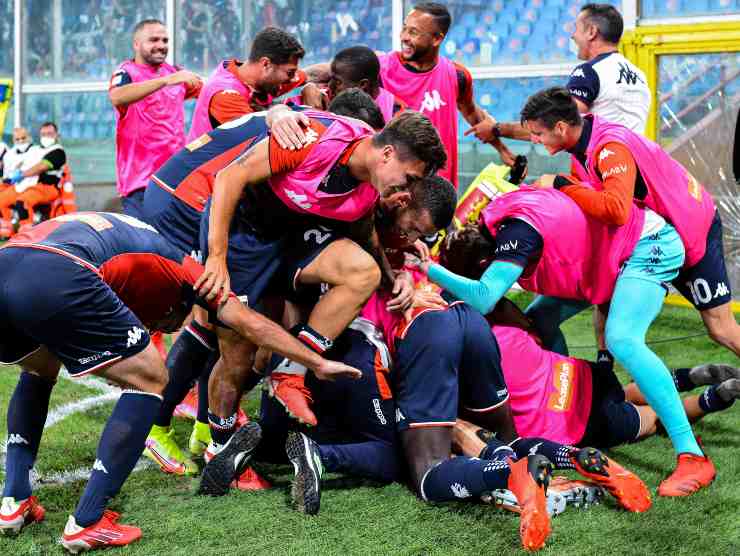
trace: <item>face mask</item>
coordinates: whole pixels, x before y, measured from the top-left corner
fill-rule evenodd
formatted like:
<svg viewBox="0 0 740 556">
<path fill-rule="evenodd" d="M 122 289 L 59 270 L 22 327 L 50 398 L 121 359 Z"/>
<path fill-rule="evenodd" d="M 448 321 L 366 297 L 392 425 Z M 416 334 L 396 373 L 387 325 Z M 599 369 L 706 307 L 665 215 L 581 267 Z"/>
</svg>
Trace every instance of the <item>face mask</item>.
<svg viewBox="0 0 740 556">
<path fill-rule="evenodd" d="M 19 152 L 23 152 L 27 151 L 31 144 L 30 142 L 15 142 L 13 146 Z"/>
<path fill-rule="evenodd" d="M 51 137 L 44 136 L 40 138 L 40 143 L 44 148 L 48 148 L 56 142 L 56 139 Z"/>
</svg>

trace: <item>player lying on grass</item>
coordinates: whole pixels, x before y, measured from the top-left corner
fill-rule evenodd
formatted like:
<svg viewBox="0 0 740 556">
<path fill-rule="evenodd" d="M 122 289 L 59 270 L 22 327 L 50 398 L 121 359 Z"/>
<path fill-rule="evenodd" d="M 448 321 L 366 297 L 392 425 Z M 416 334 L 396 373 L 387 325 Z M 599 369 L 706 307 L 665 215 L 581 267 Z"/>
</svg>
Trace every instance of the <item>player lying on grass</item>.
<svg viewBox="0 0 740 556">
<path fill-rule="evenodd" d="M 363 321 L 372 326 L 375 336 L 381 331 L 391 344 L 392 364 L 388 382 L 396 405 L 397 448 L 406 464 L 414 491 L 426 501 L 441 502 L 471 498 L 477 501 L 483 493 L 507 488 L 515 493 L 523 509 L 520 530 L 523 547 L 533 550 L 541 548 L 550 531 L 545 494 L 553 462 L 558 469 L 573 469 L 602 485 L 615 495 L 619 504 L 630 511 L 645 511 L 651 506 L 650 495 L 641 480 L 593 448 L 580 449 L 540 438 L 522 438 L 518 436 L 508 402 L 508 395 L 499 364 L 500 358 L 496 341 L 485 319 L 471 307 L 459 302 L 447 306 L 443 301 L 410 310 L 406 317 L 393 316 L 386 308 L 387 296 L 375 294 L 362 312 Z M 385 443 L 378 445 L 363 443 L 342 448 L 318 446 L 307 435 L 289 434 L 285 451 L 297 470 L 292 492 L 297 507 L 311 514 L 319 510 L 321 465 L 325 460 L 332 470 L 351 472 L 386 480 L 398 470 L 396 458 Z M 453 427 L 458 414 L 478 424 L 487 423 L 500 439 L 481 458 L 451 457 Z M 241 429 L 235 436 L 245 437 L 254 450 L 258 451 L 261 431 L 256 427 Z M 378 417 L 374 405 L 366 403 L 352 411 L 364 414 L 360 422 L 373 423 Z M 264 440 L 275 451 L 276 437 L 272 431 Z M 366 373 L 377 372 L 377 363 L 373 361 Z M 278 419 L 272 417 L 268 426 Z"/>
<path fill-rule="evenodd" d="M 662 305 L 666 290 L 665 284 L 676 277 L 684 261 L 684 247 L 675 228 L 655 213 L 633 206 L 624 224 L 620 226 L 609 225 L 585 213 L 570 197 L 554 189 L 536 189 L 526 186 L 500 196 L 489 203 L 480 215 L 480 236 L 487 246 L 487 254 L 481 279 L 473 280 L 449 271 L 441 265 L 430 261 L 425 250 L 421 267 L 432 280 L 457 298 L 472 304 L 483 314 L 488 314 L 516 281 L 525 289 L 546 296 L 563 300 L 562 309 L 610 302 L 606 339 L 609 349 L 630 374 L 663 424 L 678 455 L 678 463 L 672 474 L 661 483 L 658 491 L 661 496 L 685 496 L 711 484 L 716 474 L 713 464 L 698 445 L 675 386 L 665 365 L 645 343 L 646 332 Z"/>
<path fill-rule="evenodd" d="M 324 359 L 304 346 L 275 323 L 242 305 L 232 294 L 206 302 L 196 297 L 194 285 L 204 268 L 163 239 L 153 228 L 129 216 L 104 213 L 78 213 L 53 219 L 18 235 L 0 249 L 1 317 L 0 362 L 22 366 L 21 376 L 8 408 L 8 442 L 5 483 L 0 514 L 0 532 L 17 534 L 24 525 L 43 519 L 44 509 L 32 494 L 29 474 L 37 455 L 50 397 L 61 363 L 73 377 L 94 373 L 125 387 L 102 434 L 88 484 L 73 515 L 69 517 L 61 542 L 71 552 L 128 544 L 141 536 L 140 528 L 116 523 L 120 515 L 105 509 L 109 499 L 116 495 L 140 456 L 167 381 L 167 371 L 157 351 L 150 342 L 148 330 L 176 331 L 196 301 L 209 309 L 219 321 L 247 342 L 268 347 L 323 373 L 356 374 L 358 370 Z"/>
<path fill-rule="evenodd" d="M 623 388 L 613 370 L 613 360 L 605 358 L 596 363 L 562 355 L 544 348 L 532 324 L 513 302 L 503 297 L 488 317 L 501 350 L 503 372 L 509 390 L 511 406 L 518 432 L 528 436 L 541 436 L 555 441 L 582 446 L 610 447 L 644 438 L 657 432 L 659 425 L 658 415 L 647 403 L 637 384 L 631 383 Z M 710 386 L 700 394 L 682 400 L 689 422 L 697 421 L 707 414 L 729 408 L 740 395 L 740 369 L 724 365 L 703 365 L 673 370 L 672 375 L 678 390 L 682 392 L 704 385 Z M 490 246 L 477 225 L 468 225 L 447 235 L 440 251 L 440 263 L 452 272 L 476 281 L 483 273 L 490 256 Z M 505 322 L 496 316 L 506 314 Z"/>
</svg>

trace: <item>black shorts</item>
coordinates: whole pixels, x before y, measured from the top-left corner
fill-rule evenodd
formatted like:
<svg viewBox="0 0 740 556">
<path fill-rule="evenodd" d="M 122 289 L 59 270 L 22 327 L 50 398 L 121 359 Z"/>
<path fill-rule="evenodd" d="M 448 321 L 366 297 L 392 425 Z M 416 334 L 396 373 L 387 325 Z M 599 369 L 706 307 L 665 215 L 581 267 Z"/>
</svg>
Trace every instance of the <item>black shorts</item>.
<svg viewBox="0 0 740 556">
<path fill-rule="evenodd" d="M 717 210 L 708 233 L 705 254 L 697 264 L 690 268 L 682 269 L 676 279 L 672 281 L 673 286 L 700 311 L 710 309 L 730 302 L 732 298 L 731 285 L 728 275 L 724 256 L 722 224 L 719 212 Z"/>
<path fill-rule="evenodd" d="M 608 448 L 636 440 L 640 429 L 640 417 L 634 405 L 626 401 L 623 387 L 613 370 L 604 367 L 590 362 L 593 388 L 591 410 L 585 431 L 581 441 L 576 444 L 580 446 L 590 446 L 600 448 Z"/>
<path fill-rule="evenodd" d="M 97 273 L 66 256 L 33 248 L 6 247 L 0 250 L 0 361 L 7 364 L 18 362 L 44 345 L 59 358 L 71 375 L 80 376 L 97 370 L 143 351 L 149 343 L 149 334 L 142 323 L 101 278 Z"/>
<path fill-rule="evenodd" d="M 486 320 L 473 308 L 463 303 L 456 303 L 447 309 L 430 311 L 422 314 L 413 321 L 402 339 L 396 341 L 396 354 L 393 374 L 397 429 L 402 430 L 421 427 L 454 426 L 458 414 L 459 405 L 471 411 L 482 412 L 493 410 L 508 400 L 508 393 L 500 363 L 501 358 L 497 342 Z"/>
</svg>

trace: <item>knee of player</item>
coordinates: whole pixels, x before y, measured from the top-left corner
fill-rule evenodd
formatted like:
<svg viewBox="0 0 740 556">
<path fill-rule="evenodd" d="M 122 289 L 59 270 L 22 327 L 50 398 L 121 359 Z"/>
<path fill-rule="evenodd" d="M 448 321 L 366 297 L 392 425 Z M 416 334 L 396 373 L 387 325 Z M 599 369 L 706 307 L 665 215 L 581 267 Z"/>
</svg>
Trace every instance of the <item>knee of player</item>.
<svg viewBox="0 0 740 556">
<path fill-rule="evenodd" d="M 356 291 L 368 292 L 369 293 L 375 290 L 380 285 L 381 277 L 381 272 L 377 262 L 368 254 L 363 252 L 355 255 L 347 263 L 343 272 L 347 285 Z"/>
<path fill-rule="evenodd" d="M 625 330 L 615 330 L 607 327 L 605 337 L 607 348 L 614 356 L 618 361 L 623 362 L 631 357 L 640 344 L 644 344 L 644 338 L 641 339 L 629 333 Z"/>
<path fill-rule="evenodd" d="M 740 328 L 732 315 L 729 319 L 706 319 L 707 330 L 710 337 L 719 344 L 727 346 L 736 345 L 740 345 Z"/>
</svg>

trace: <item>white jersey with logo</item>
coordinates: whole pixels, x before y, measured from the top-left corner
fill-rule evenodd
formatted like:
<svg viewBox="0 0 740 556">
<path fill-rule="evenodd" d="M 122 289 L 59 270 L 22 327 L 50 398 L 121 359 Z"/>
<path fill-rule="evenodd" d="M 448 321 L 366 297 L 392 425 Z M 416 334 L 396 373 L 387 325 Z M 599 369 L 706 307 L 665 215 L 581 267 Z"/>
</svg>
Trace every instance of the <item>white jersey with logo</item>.
<svg viewBox="0 0 740 556">
<path fill-rule="evenodd" d="M 605 119 L 622 125 L 637 133 L 644 134 L 652 97 L 645 74 L 639 68 L 618 52 L 613 52 L 600 55 L 576 67 L 570 75 L 567 87 L 572 96 L 578 99 L 588 106 L 591 112 Z"/>
</svg>

